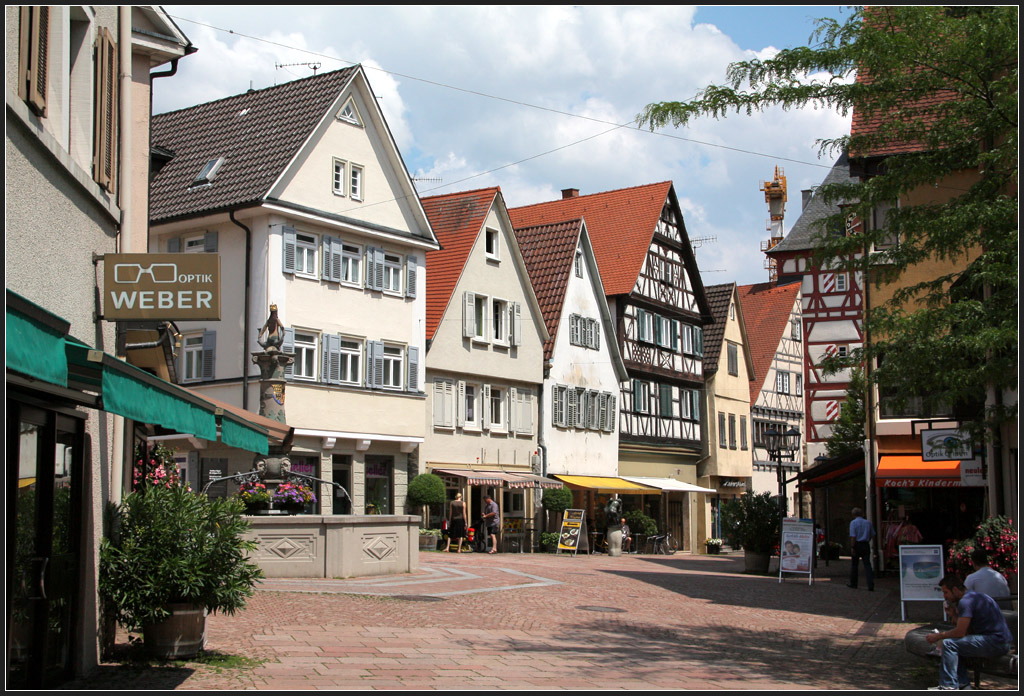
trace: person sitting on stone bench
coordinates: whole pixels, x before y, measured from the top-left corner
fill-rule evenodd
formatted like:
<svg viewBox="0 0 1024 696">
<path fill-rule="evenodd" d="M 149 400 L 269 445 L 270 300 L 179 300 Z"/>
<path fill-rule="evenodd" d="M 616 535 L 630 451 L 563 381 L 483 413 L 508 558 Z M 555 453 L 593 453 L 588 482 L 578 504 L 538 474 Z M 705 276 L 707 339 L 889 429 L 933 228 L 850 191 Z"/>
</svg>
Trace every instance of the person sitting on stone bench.
<svg viewBox="0 0 1024 696">
<path fill-rule="evenodd" d="M 1013 637 L 1002 612 L 994 600 L 987 595 L 966 590 L 961 579 L 955 575 L 946 575 L 939 584 L 946 602 L 957 607 L 955 627 L 947 631 L 928 634 L 926 638 L 929 643 L 942 642 L 942 650 L 939 685 L 931 690 L 950 690 L 967 688 L 971 685 L 967 666 L 962 658 L 979 657 L 999 657 L 1008 653 L 1013 645 Z"/>
<path fill-rule="evenodd" d="M 1004 576 L 989 566 L 987 552 L 982 548 L 974 548 L 970 554 L 970 558 L 975 571 L 965 578 L 964 583 L 966 590 L 988 595 L 998 602 L 1011 598 L 1007 581 Z"/>
</svg>

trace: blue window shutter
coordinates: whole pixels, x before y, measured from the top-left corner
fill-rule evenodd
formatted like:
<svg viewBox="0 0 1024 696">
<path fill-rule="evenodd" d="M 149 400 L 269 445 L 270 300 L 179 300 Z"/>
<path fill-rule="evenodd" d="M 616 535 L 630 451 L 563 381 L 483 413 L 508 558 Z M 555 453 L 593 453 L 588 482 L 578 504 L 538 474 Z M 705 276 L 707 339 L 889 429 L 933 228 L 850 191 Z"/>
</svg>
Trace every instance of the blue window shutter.
<svg viewBox="0 0 1024 696">
<path fill-rule="evenodd" d="M 383 358 L 384 344 L 381 342 L 374 342 L 374 353 L 373 357 L 374 365 L 374 383 L 377 388 L 382 388 L 384 384 L 384 362 Z"/>
<path fill-rule="evenodd" d="M 385 253 L 383 249 L 374 249 L 374 262 L 375 266 L 374 281 L 374 289 L 382 291 L 384 287 Z"/>
<path fill-rule="evenodd" d="M 167 240 L 167 253 L 180 253 L 181 247 L 181 239 L 178 237 L 173 237 Z"/>
<path fill-rule="evenodd" d="M 218 233 L 215 229 L 214 231 L 207 231 L 204 237 L 204 251 L 210 253 L 216 253 L 218 250 Z"/>
<path fill-rule="evenodd" d="M 419 348 L 415 346 L 408 346 L 408 364 L 407 391 L 417 393 L 419 392 L 418 385 L 419 357 Z"/>
<path fill-rule="evenodd" d="M 369 289 L 380 289 L 380 287 L 374 285 L 376 277 L 375 252 L 376 250 L 372 247 L 367 246 L 365 250 L 366 270 L 364 282 L 364 286 Z"/>
<path fill-rule="evenodd" d="M 216 331 L 204 331 L 202 339 L 202 380 L 213 380 L 215 377 L 215 363 L 216 335 Z"/>
<path fill-rule="evenodd" d="M 284 328 L 283 331 L 281 351 L 286 354 L 294 356 L 294 347 L 295 333 L 293 328 Z M 293 364 L 290 364 L 285 367 L 284 373 L 286 379 L 291 379 L 293 375 Z"/>
<path fill-rule="evenodd" d="M 413 256 L 408 256 L 406 262 L 406 297 L 416 298 L 417 271 L 418 261 L 417 257 Z"/>
<path fill-rule="evenodd" d="M 322 360 L 321 380 L 326 383 L 333 384 L 340 384 L 341 380 L 340 370 L 341 364 L 340 343 L 341 339 L 338 335 L 324 334 L 321 340 Z"/>
<path fill-rule="evenodd" d="M 296 255 L 297 251 L 296 244 L 296 232 L 294 228 L 285 226 L 282 229 L 283 246 L 282 263 L 282 269 L 284 273 L 294 274 L 296 271 Z"/>
</svg>

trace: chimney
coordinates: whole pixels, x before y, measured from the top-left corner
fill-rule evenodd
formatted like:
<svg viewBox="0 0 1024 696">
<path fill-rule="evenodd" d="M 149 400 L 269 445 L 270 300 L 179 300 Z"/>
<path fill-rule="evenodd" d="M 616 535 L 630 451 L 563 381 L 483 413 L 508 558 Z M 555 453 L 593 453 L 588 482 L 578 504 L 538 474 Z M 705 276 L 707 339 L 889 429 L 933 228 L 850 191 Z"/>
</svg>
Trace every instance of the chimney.
<svg viewBox="0 0 1024 696">
<path fill-rule="evenodd" d="M 565 189 L 562 189 L 562 199 L 566 199 L 575 198 L 579 197 L 579 189 L 573 188 L 569 188 Z"/>
<path fill-rule="evenodd" d="M 812 197 L 813 193 L 811 189 L 806 189 L 801 191 L 802 195 L 802 210 L 806 209 L 806 207 L 810 201 Z"/>
</svg>

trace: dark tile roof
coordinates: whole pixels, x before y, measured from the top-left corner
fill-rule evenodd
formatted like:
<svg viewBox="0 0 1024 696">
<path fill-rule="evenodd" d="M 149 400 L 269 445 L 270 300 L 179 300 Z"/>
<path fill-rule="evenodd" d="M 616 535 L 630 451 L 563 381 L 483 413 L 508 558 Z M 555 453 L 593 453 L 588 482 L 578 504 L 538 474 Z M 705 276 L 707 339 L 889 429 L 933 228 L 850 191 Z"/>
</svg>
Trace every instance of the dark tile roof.
<svg viewBox="0 0 1024 696">
<path fill-rule="evenodd" d="M 565 296 L 582 227 L 582 220 L 575 219 L 555 223 L 528 227 L 516 228 L 515 233 L 529 274 L 529 278 L 541 309 L 549 336 L 544 346 L 545 361 L 551 360 Z"/>
<path fill-rule="evenodd" d="M 737 288 L 745 324 L 754 371 L 750 385 L 750 404 L 755 404 L 784 332 L 790 330 L 789 319 L 801 286 L 799 282 L 782 285 L 766 283 L 741 286 Z"/>
<path fill-rule="evenodd" d="M 156 223 L 254 204 L 262 200 L 359 68 L 355 67 L 330 72 L 152 117 L 151 145 L 173 151 L 174 157 L 158 171 L 151 184 L 150 219 Z M 211 185 L 189 188 L 206 163 L 224 157 L 224 162 Z"/>
<path fill-rule="evenodd" d="M 500 194 L 500 188 L 493 187 L 484 189 L 422 198 L 421 202 L 436 236 L 442 248 L 426 254 L 427 273 L 426 278 L 426 339 L 431 340 L 438 328 L 474 244 L 482 229 L 490 208 Z"/>
<path fill-rule="evenodd" d="M 722 344 L 724 339 L 725 328 L 728 320 L 728 311 L 736 284 L 732 283 L 705 286 L 705 291 L 710 307 L 714 323 L 704 325 L 704 342 L 703 371 L 706 376 L 716 373 L 718 369 Z"/>
<path fill-rule="evenodd" d="M 804 207 L 798 219 L 782 241 L 770 250 L 769 254 L 812 250 L 817 246 L 815 240 L 822 233 L 816 222 L 839 212 L 841 201 L 826 204 L 824 199 L 818 192 L 813 192 L 810 199 Z M 837 160 L 823 181 L 821 185 L 840 183 L 857 183 L 858 179 L 850 176 L 848 155 L 843 154 Z"/>
</svg>

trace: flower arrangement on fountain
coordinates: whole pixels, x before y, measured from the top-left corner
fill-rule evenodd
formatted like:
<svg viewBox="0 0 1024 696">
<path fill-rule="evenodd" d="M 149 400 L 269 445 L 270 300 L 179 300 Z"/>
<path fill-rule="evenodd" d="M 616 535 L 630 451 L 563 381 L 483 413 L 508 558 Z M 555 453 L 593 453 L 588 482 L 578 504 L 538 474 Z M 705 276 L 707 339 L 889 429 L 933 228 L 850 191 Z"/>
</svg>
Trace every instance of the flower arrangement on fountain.
<svg viewBox="0 0 1024 696">
<path fill-rule="evenodd" d="M 279 485 L 272 496 L 272 500 L 275 505 L 282 508 L 302 508 L 308 504 L 316 502 L 316 498 L 311 488 L 304 485 L 287 482 Z"/>
<path fill-rule="evenodd" d="M 248 509 L 260 508 L 269 506 L 272 498 L 270 493 L 262 482 L 245 481 L 239 487 L 237 497 L 245 504 Z"/>
</svg>

